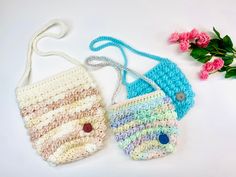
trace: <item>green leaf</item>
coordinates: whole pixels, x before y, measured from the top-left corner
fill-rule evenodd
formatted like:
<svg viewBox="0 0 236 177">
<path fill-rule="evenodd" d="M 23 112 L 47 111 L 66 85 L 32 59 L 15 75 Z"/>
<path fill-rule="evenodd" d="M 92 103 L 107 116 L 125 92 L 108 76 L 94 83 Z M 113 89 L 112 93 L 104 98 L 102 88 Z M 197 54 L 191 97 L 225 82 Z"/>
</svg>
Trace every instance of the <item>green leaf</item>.
<svg viewBox="0 0 236 177">
<path fill-rule="evenodd" d="M 207 55 L 198 59 L 197 60 L 202 63 L 205 63 L 211 60 L 212 56 L 211 55 Z"/>
<path fill-rule="evenodd" d="M 197 59 L 201 58 L 205 56 L 209 53 L 206 49 L 202 48 L 195 48 L 191 51 L 190 55 L 194 58 Z"/>
<path fill-rule="evenodd" d="M 225 56 L 227 51 L 223 49 L 222 51 L 222 49 L 223 39 L 211 39 L 209 44 L 208 45 L 205 49 L 210 52 L 211 55 L 222 57 Z"/>
<path fill-rule="evenodd" d="M 233 51 L 234 49 L 233 48 L 233 44 L 231 39 L 227 34 L 223 39 L 223 44 L 224 48 L 228 51 Z"/>
<path fill-rule="evenodd" d="M 219 39 L 221 39 L 220 34 L 215 28 L 214 26 L 213 29 L 213 30 Z"/>
<path fill-rule="evenodd" d="M 220 45 L 222 40 L 220 39 L 211 39 L 207 47 L 205 48 L 208 50 L 214 50 L 215 48 L 219 48 Z"/>
<path fill-rule="evenodd" d="M 234 60 L 234 56 L 232 55 L 227 55 L 221 58 L 224 60 L 224 65 L 226 66 L 230 65 L 233 61 Z"/>
<path fill-rule="evenodd" d="M 236 68 L 231 68 L 226 71 L 225 78 L 236 77 Z"/>
<path fill-rule="evenodd" d="M 196 45 L 196 43 L 191 42 L 190 45 L 190 49 L 200 48 Z"/>
<path fill-rule="evenodd" d="M 226 71 L 228 67 L 227 66 L 223 66 L 220 70 L 217 71 L 221 72 L 225 72 Z"/>
<path fill-rule="evenodd" d="M 212 57 L 206 49 L 202 48 L 193 48 L 191 53 L 190 54 L 193 58 L 197 59 L 199 62 L 204 63 L 205 63 L 211 59 Z"/>
</svg>

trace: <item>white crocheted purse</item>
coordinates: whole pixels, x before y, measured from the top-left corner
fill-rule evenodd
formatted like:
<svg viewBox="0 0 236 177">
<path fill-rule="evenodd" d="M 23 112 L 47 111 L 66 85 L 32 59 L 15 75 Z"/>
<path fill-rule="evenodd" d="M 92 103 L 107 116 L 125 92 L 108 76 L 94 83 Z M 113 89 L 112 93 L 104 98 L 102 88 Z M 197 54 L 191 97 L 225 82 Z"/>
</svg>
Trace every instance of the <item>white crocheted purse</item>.
<svg viewBox="0 0 236 177">
<path fill-rule="evenodd" d="M 66 27 L 64 23 L 57 20 L 53 20 L 47 24 L 47 25 L 34 35 L 33 39 L 30 41 L 25 72 L 16 90 L 16 94 L 19 108 L 32 143 L 37 152 L 47 161 L 53 164 L 62 164 L 81 159 L 88 156 L 101 149 L 106 132 L 105 112 L 101 96 L 94 81 L 84 67 L 75 59 L 62 52 L 56 51 L 44 52 L 37 50 L 37 41 L 45 37 L 62 38 L 66 33 Z M 50 77 L 44 80 L 34 83 L 30 83 L 32 56 L 33 52 L 34 52 L 41 56 L 60 56 L 72 63 L 76 65 L 76 67 Z M 62 32 L 58 34 L 47 32 L 47 30 L 56 25 L 62 26 Z"/>
</svg>

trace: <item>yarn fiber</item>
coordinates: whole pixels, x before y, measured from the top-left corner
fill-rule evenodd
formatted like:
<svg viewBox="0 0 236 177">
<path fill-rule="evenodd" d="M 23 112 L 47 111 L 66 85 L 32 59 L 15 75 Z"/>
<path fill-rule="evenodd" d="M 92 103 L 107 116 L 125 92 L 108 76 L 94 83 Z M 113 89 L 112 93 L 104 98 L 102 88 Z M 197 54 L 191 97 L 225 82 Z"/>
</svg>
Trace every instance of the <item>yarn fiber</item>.
<svg viewBox="0 0 236 177">
<path fill-rule="evenodd" d="M 102 147 L 106 129 L 105 112 L 100 94 L 93 80 L 83 66 L 78 66 L 71 69 L 53 76 L 47 79 L 32 84 L 17 88 L 16 93 L 20 111 L 27 129 L 33 146 L 43 159 L 55 165 L 66 163 L 87 157 L 97 151 Z"/>
<path fill-rule="evenodd" d="M 165 156 L 173 152 L 176 146 L 177 142 L 177 136 L 178 132 L 175 108 L 171 102 L 170 98 L 166 96 L 164 92 L 159 89 L 157 91 L 134 98 L 128 100 L 122 103 L 116 104 L 110 107 L 108 111 L 110 123 L 111 128 L 115 136 L 116 140 L 125 153 L 135 160 L 144 160 L 156 158 Z"/>
<path fill-rule="evenodd" d="M 120 40 L 109 36 L 100 36 L 91 41 L 89 46 L 92 51 L 98 51 L 103 49 L 107 47 L 115 47 L 119 49 L 121 53 L 124 60 L 124 66 L 127 67 L 128 65 L 128 61 L 125 49 L 127 49 L 132 52 L 136 54 L 152 60 L 158 61 L 159 63 L 145 74 L 143 75 L 152 80 L 171 98 L 178 116 L 177 118 L 178 120 L 182 119 L 185 115 L 191 108 L 194 104 L 194 97 L 195 95 L 189 82 L 183 73 L 177 65 L 166 58 L 161 57 L 138 50 L 134 48 Z M 123 70 L 122 80 L 123 84 L 127 87 L 127 98 L 131 98 L 152 92 L 154 89 L 147 83 L 141 79 L 138 79 L 131 83 L 127 82 L 126 76 L 127 72 Z"/>
<path fill-rule="evenodd" d="M 177 119 L 180 120 L 189 110 L 194 104 L 194 99 L 195 95 L 190 84 L 185 76 L 181 71 L 176 64 L 166 59 L 158 64 L 150 70 L 144 74 L 147 77 L 151 79 L 171 98 L 178 116 Z M 141 95 L 152 92 L 154 90 L 149 84 L 144 81 L 140 79 L 138 79 L 133 82 L 127 84 L 127 96 L 128 98 L 132 98 Z M 179 93 L 183 95 L 182 99 L 178 97 Z"/>
</svg>

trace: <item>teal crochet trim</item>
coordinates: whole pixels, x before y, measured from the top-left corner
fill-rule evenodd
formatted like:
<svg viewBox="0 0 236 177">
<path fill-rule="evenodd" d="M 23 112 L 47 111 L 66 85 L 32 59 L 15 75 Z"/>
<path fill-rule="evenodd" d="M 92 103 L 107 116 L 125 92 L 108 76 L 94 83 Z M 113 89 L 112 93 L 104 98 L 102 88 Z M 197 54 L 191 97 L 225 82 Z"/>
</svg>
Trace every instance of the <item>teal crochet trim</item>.
<svg viewBox="0 0 236 177">
<path fill-rule="evenodd" d="M 124 66 L 127 67 L 128 63 L 127 57 L 125 52 L 125 48 L 136 54 L 155 60 L 160 62 L 157 65 L 147 72 L 144 75 L 155 82 L 172 100 L 172 102 L 175 106 L 175 109 L 177 113 L 178 117 L 177 119 L 179 120 L 184 117 L 184 116 L 190 109 L 194 104 L 194 99 L 195 95 L 189 82 L 185 76 L 175 63 L 171 62 L 169 59 L 150 54 L 137 50 L 126 44 L 122 41 L 108 36 L 101 36 L 91 41 L 90 46 L 91 51 L 98 51 L 110 46 L 116 47 L 120 50 L 124 60 Z M 126 86 L 127 90 L 127 98 L 131 98 L 146 94 L 151 92 L 155 90 L 151 86 L 141 79 L 138 79 L 133 82 L 128 83 L 126 77 L 128 72 L 124 71 L 122 77 L 122 83 Z M 100 42 L 107 42 L 103 44 L 98 46 L 95 45 Z M 177 96 L 181 94 L 181 97 Z"/>
<path fill-rule="evenodd" d="M 195 94 L 192 90 L 191 86 L 184 75 L 176 65 L 176 64 L 167 60 L 163 62 L 162 62 L 154 67 L 146 73 L 144 75 L 147 77 L 152 79 L 159 87 L 163 89 L 163 90 L 172 100 L 172 102 L 175 106 L 178 117 L 177 119 L 179 120 L 184 117 L 184 116 L 188 111 L 194 104 L 194 98 Z M 127 92 L 128 98 L 132 98 L 143 94 L 152 92 L 153 88 L 149 87 L 149 85 L 141 80 L 137 80 L 133 82 L 128 84 L 127 85 Z M 180 93 L 184 93 L 185 97 L 184 100 L 178 100 L 177 98 L 177 94 Z"/>
</svg>

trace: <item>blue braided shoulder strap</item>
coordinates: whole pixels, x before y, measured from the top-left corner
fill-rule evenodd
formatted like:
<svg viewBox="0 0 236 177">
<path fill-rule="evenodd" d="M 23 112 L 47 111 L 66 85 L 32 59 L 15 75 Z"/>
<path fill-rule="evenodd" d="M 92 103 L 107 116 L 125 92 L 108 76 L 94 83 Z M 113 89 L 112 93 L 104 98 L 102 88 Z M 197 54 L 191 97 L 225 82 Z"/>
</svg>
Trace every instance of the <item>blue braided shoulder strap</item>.
<svg viewBox="0 0 236 177">
<path fill-rule="evenodd" d="M 140 51 L 137 50 L 128 45 L 122 41 L 112 37 L 108 36 L 101 36 L 91 41 L 91 42 L 89 46 L 92 51 L 99 51 L 107 47 L 113 46 L 114 47 L 118 47 L 116 48 L 120 49 L 122 55 L 124 60 L 124 67 L 127 67 L 128 63 L 128 60 L 126 55 L 124 49 L 125 48 L 137 54 L 142 56 L 147 57 L 160 62 L 169 59 L 165 59 L 158 56 L 153 55 Z M 124 85 L 126 85 L 128 84 L 127 79 L 127 71 L 124 70 L 123 73 L 122 81 Z M 106 43 L 102 44 L 98 46 L 95 45 L 100 42 L 104 42 L 105 41 L 109 41 Z"/>
<path fill-rule="evenodd" d="M 109 36 L 101 36 L 91 41 L 89 48 L 93 51 L 99 51 L 105 48 L 110 47 L 114 47 L 118 48 L 121 52 L 124 62 L 124 67 L 128 67 L 128 60 L 125 51 L 125 49 L 130 51 L 138 55 L 154 60 L 159 61 L 159 63 L 143 75 L 152 80 L 171 98 L 176 110 L 178 117 L 177 119 L 179 120 L 184 117 L 184 116 L 190 109 L 194 104 L 194 97 L 195 95 L 189 82 L 185 76 L 177 65 L 166 58 L 161 57 L 140 51 L 134 48 L 120 40 Z M 127 90 L 127 97 L 130 98 L 136 97 L 154 91 L 152 87 L 141 79 L 138 79 L 132 82 L 131 83 L 127 82 L 127 72 L 123 71 L 122 79 L 122 83 L 126 86 Z"/>
</svg>

